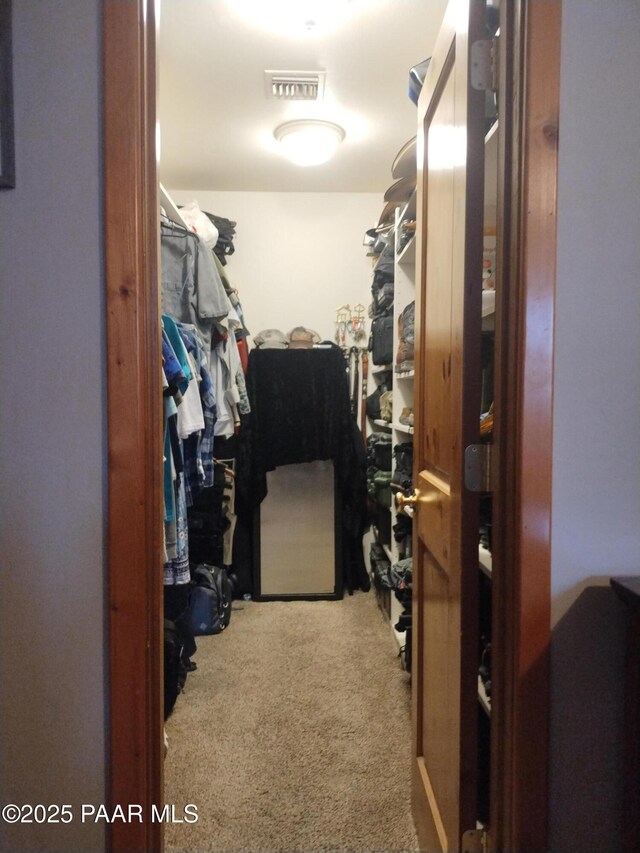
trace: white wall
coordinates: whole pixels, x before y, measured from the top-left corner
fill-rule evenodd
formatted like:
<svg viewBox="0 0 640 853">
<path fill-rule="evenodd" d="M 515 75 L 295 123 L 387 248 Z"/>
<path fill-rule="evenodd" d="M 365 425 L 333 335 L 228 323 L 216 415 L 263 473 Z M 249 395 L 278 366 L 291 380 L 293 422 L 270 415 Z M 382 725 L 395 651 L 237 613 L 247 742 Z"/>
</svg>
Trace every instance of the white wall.
<svg viewBox="0 0 640 853">
<path fill-rule="evenodd" d="M 213 192 L 184 190 L 169 190 L 177 204 L 183 204 L 196 197 L 202 209 L 237 222 L 234 254 L 228 259 L 228 272 L 233 285 L 238 289 L 249 329 L 254 335 L 264 328 L 278 328 L 286 334 L 295 325 L 304 325 L 317 331 L 323 339 L 334 339 L 335 310 L 344 303 L 370 305 L 371 259 L 366 257 L 367 250 L 362 244 L 365 231 L 376 225 L 383 203 L 380 193 Z"/>
<path fill-rule="evenodd" d="M 0 554 L 0 803 L 104 803 L 105 787 L 104 510 L 105 399 L 101 238 L 100 0 L 48 0 L 44 2 L 13 2 L 14 38 L 13 54 L 16 124 L 17 189 L 0 191 L 0 349 L 4 381 L 0 406 L 1 447 L 0 452 Z M 104 850 L 104 828 L 75 820 L 69 825 L 0 825 L 0 850 L 88 853 Z"/>
<path fill-rule="evenodd" d="M 620 847 L 623 645 L 624 613 L 608 588 L 609 575 L 640 575 L 640 145 L 640 100 L 637 93 L 640 76 L 640 4 L 634 0 L 563 0 L 557 289 L 556 312 L 552 558 L 553 635 L 552 643 L 551 808 L 551 851 L 578 850 L 618 851 Z"/>
</svg>

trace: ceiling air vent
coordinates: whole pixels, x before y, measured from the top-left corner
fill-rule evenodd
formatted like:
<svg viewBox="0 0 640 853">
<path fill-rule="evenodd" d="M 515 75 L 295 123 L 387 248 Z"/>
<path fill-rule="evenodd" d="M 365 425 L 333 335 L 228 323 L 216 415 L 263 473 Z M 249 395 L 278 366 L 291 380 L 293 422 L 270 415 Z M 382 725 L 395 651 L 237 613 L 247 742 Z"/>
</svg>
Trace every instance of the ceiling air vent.
<svg viewBox="0 0 640 853">
<path fill-rule="evenodd" d="M 266 92 L 268 97 L 280 100 L 296 100 L 313 101 L 322 99 L 324 94 L 325 71 L 265 71 Z"/>
</svg>

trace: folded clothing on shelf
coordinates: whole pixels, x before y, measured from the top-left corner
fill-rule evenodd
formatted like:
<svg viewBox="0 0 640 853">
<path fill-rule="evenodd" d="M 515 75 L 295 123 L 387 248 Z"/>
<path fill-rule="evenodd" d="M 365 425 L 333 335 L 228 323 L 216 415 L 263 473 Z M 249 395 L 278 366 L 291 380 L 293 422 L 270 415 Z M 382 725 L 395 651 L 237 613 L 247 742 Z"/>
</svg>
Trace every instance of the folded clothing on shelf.
<svg viewBox="0 0 640 853">
<path fill-rule="evenodd" d="M 411 442 L 407 442 L 396 445 L 393 449 L 395 460 L 395 469 L 393 472 L 391 484 L 392 488 L 399 489 L 406 492 L 410 492 L 412 488 L 413 456 L 413 446 Z"/>
<path fill-rule="evenodd" d="M 366 444 L 367 454 L 367 466 L 391 472 L 392 456 L 392 439 L 390 433 L 378 432 L 374 432 L 368 436 Z"/>
<path fill-rule="evenodd" d="M 412 558 L 407 558 L 398 561 L 392 565 L 389 573 L 390 587 L 395 593 L 396 597 L 403 605 L 407 605 L 411 603 L 412 595 Z"/>
</svg>

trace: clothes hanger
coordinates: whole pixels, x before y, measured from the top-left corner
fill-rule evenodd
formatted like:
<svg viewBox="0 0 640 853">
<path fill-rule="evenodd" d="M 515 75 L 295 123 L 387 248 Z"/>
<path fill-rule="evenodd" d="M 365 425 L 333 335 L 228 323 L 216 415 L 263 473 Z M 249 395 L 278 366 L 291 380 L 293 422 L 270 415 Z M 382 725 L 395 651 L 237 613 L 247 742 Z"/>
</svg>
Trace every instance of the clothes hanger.
<svg viewBox="0 0 640 853">
<path fill-rule="evenodd" d="M 184 225 L 178 223 L 166 216 L 166 214 L 161 209 L 160 220 L 161 227 L 170 230 L 172 234 L 179 236 L 196 236 L 193 231 L 192 231 Z"/>
</svg>

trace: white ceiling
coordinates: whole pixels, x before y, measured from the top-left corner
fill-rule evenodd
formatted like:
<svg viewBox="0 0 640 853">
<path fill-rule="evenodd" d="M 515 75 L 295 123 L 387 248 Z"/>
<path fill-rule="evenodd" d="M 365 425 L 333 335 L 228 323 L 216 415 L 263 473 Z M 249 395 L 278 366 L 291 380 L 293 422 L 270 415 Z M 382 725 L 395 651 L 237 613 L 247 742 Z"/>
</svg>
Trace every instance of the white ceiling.
<svg viewBox="0 0 640 853">
<path fill-rule="evenodd" d="M 407 95 L 409 68 L 431 55 L 447 0 L 315 0 L 318 7 L 315 28 L 286 31 L 260 26 L 255 19 L 244 19 L 237 9 L 249 0 L 162 0 L 159 47 L 159 117 L 161 128 L 160 178 L 166 187 L 176 189 L 262 191 L 383 192 L 392 182 L 390 166 L 401 146 L 415 134 L 416 108 Z M 333 160 L 324 165 L 302 168 L 284 161 L 272 136 L 274 128 L 284 121 L 310 117 L 336 122 L 346 130 L 346 137 Z M 326 70 L 325 98 L 320 102 L 281 102 L 267 97 L 263 73 L 268 70 Z M 333 25 L 321 17 L 334 6 L 339 8 Z M 283 0 L 262 0 L 258 11 L 264 12 Z M 314 0 L 293 0 L 300 9 Z"/>
</svg>

